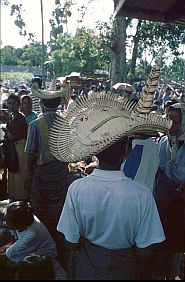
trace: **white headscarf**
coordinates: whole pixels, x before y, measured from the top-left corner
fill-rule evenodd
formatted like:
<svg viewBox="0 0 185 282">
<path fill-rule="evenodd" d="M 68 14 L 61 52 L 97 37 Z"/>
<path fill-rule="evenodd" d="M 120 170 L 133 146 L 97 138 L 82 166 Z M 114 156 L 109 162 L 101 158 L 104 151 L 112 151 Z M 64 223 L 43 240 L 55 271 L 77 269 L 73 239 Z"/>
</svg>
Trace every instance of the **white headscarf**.
<svg viewBox="0 0 185 282">
<path fill-rule="evenodd" d="M 172 145 L 171 154 L 171 159 L 174 160 L 176 156 L 176 153 L 179 148 L 177 142 L 178 141 L 184 141 L 185 143 L 185 103 L 177 103 L 170 106 L 171 107 L 175 109 L 180 109 L 181 111 L 181 116 L 182 120 L 180 129 L 178 130 L 181 130 L 181 135 L 177 136 L 171 136 L 169 137 Z"/>
<path fill-rule="evenodd" d="M 171 107 L 175 109 L 180 109 L 181 111 L 181 116 L 182 120 L 180 130 L 182 131 L 180 136 L 177 137 L 177 140 L 181 141 L 185 141 L 185 103 L 177 103 L 170 106 Z"/>
</svg>

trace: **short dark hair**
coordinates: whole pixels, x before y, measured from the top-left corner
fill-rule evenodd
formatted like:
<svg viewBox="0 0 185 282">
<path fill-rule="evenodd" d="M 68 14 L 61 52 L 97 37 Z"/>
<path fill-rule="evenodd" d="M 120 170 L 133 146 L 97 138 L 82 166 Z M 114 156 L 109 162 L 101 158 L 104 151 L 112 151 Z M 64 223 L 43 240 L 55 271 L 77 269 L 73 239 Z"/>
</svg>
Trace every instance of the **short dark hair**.
<svg viewBox="0 0 185 282">
<path fill-rule="evenodd" d="M 9 95 L 11 96 L 8 96 L 7 102 L 12 99 L 17 102 L 17 103 L 20 107 L 20 101 L 19 97 L 13 94 Z"/>
<path fill-rule="evenodd" d="M 18 92 L 18 96 L 23 95 L 24 95 L 24 93 L 28 94 L 30 92 L 26 89 L 20 89 Z"/>
<path fill-rule="evenodd" d="M 11 229 L 18 230 L 23 230 L 25 229 L 33 223 L 34 219 L 33 211 L 30 204 L 28 202 L 24 201 L 17 201 L 8 205 L 8 206 L 5 213 L 5 219 L 7 227 Z"/>
<path fill-rule="evenodd" d="M 61 101 L 61 97 L 56 97 L 58 98 L 50 99 L 42 99 L 43 104 L 46 108 L 50 109 L 54 109 L 58 107 L 60 105 Z"/>
<path fill-rule="evenodd" d="M 91 88 L 91 90 L 96 89 L 97 89 L 96 85 L 92 85 Z"/>
<path fill-rule="evenodd" d="M 111 165 L 121 165 L 122 162 L 124 157 L 125 157 L 128 152 L 127 149 L 130 149 L 129 145 L 130 141 L 129 141 L 128 137 L 124 137 L 103 151 L 99 153 L 96 155 L 99 160 L 99 162 L 102 162 Z"/>
<path fill-rule="evenodd" d="M 38 83 L 40 89 L 42 86 L 42 79 L 38 76 L 39 77 L 34 77 L 31 82 L 31 85 L 36 82 L 37 83 Z"/>
</svg>

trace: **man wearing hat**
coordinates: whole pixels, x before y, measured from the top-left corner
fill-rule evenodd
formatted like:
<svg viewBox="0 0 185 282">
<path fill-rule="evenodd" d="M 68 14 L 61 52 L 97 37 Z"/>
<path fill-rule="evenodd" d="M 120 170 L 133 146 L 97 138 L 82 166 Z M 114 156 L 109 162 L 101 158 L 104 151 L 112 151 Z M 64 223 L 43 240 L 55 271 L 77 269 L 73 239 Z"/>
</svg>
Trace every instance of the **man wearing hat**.
<svg viewBox="0 0 185 282">
<path fill-rule="evenodd" d="M 105 95 L 101 94 L 97 97 L 92 97 L 91 102 L 86 98 L 79 102 L 75 109 L 64 118 L 60 118 L 55 121 L 50 132 L 50 146 L 52 154 L 58 159 L 67 162 L 74 162 L 96 155 L 99 161 L 99 167 L 86 177 L 75 181 L 70 185 L 57 228 L 64 235 L 68 246 L 75 251 L 76 265 L 75 276 L 77 280 L 124 280 L 145 279 L 149 277 L 149 263 L 147 251 L 152 245 L 164 241 L 165 237 L 155 202 L 152 194 L 148 188 L 133 181 L 125 176 L 120 170 L 121 161 L 126 157 L 130 146 L 128 137 L 140 134 L 152 136 L 159 131 L 165 132 L 168 128 L 167 122 L 160 117 L 150 119 L 150 115 L 144 118 L 136 113 L 133 103 L 126 98 L 120 99 L 116 94 Z"/>
<path fill-rule="evenodd" d="M 49 230 L 55 241 L 58 241 L 58 233 L 56 229 L 57 224 L 63 204 L 65 199 L 67 187 L 67 165 L 61 161 L 52 156 L 50 150 L 48 142 L 50 128 L 59 114 L 57 110 L 61 102 L 61 99 L 64 94 L 63 90 L 40 90 L 37 83 L 33 83 L 31 90 L 33 95 L 41 99 L 43 113 L 40 117 L 29 124 L 26 147 L 25 149 L 28 154 L 28 164 L 32 181 L 31 190 L 31 202 L 34 212 L 40 220 L 42 220 Z"/>
<path fill-rule="evenodd" d="M 31 96 L 32 100 L 32 110 L 34 111 L 38 114 L 42 113 L 41 112 L 41 108 L 39 100 L 39 98 L 35 96 L 34 95 L 32 92 L 32 91 L 28 94 Z M 31 87 L 32 87 L 33 83 L 37 83 L 39 89 L 43 88 L 42 87 L 42 79 L 38 76 L 36 76 L 32 79 L 31 83 Z"/>
</svg>

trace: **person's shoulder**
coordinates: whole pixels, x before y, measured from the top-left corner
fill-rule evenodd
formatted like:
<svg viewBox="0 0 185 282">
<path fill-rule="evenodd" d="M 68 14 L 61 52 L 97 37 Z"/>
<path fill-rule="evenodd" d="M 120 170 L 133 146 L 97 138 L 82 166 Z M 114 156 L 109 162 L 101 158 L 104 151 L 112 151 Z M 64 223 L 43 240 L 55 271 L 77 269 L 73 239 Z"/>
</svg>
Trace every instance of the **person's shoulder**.
<svg viewBox="0 0 185 282">
<path fill-rule="evenodd" d="M 90 174 L 89 176 L 83 177 L 75 180 L 70 184 L 69 189 L 70 192 L 82 190 L 86 187 L 87 187 L 88 184 L 90 180 Z"/>
<path fill-rule="evenodd" d="M 25 119 L 25 115 L 21 112 L 19 111 L 18 117 L 21 119 Z"/>
<path fill-rule="evenodd" d="M 38 125 L 38 121 L 40 117 L 37 116 L 39 115 L 34 115 L 37 117 L 35 119 L 29 122 L 29 127 L 37 127 Z"/>
<path fill-rule="evenodd" d="M 79 186 L 84 183 L 88 182 L 88 177 L 90 176 L 85 176 L 87 177 L 84 177 L 74 180 L 71 185 L 76 186 L 78 186 L 79 184 Z"/>
</svg>

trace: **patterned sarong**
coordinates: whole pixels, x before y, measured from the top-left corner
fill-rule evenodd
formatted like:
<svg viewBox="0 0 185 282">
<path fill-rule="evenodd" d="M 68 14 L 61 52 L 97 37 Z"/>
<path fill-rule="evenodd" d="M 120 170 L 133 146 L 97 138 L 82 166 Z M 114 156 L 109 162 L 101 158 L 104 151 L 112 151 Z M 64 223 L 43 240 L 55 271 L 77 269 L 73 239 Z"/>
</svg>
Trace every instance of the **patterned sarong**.
<svg viewBox="0 0 185 282">
<path fill-rule="evenodd" d="M 115 250 L 109 250 L 105 248 L 92 244 L 86 240 L 81 248 L 77 251 L 76 260 L 76 280 L 133 280 L 136 278 L 135 267 L 134 253 L 132 248 L 127 249 Z"/>
<path fill-rule="evenodd" d="M 57 160 L 55 160 L 45 165 L 37 166 L 34 172 L 32 183 L 31 194 L 31 203 L 34 210 L 35 215 L 43 222 L 53 235 L 56 231 L 56 227 L 62 210 L 66 195 L 67 191 L 67 164 L 64 163 Z"/>
</svg>

